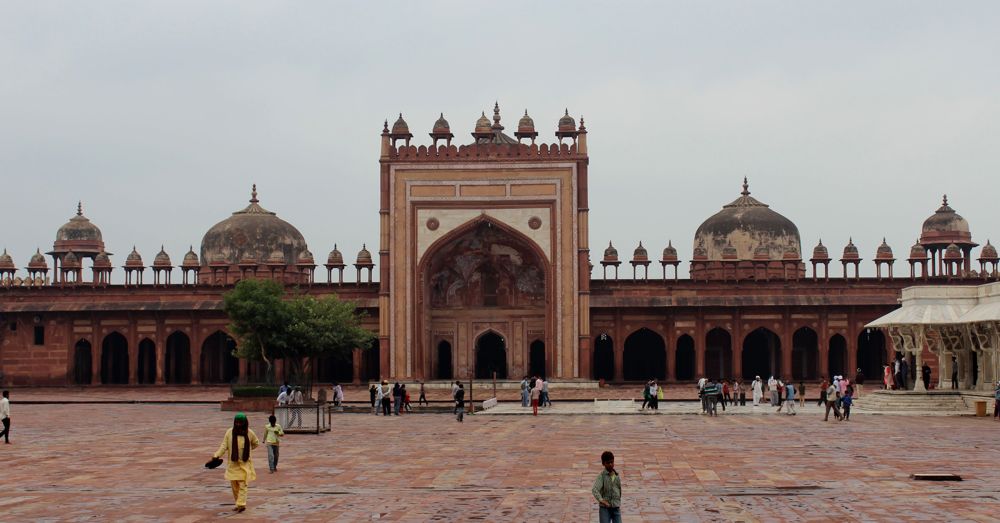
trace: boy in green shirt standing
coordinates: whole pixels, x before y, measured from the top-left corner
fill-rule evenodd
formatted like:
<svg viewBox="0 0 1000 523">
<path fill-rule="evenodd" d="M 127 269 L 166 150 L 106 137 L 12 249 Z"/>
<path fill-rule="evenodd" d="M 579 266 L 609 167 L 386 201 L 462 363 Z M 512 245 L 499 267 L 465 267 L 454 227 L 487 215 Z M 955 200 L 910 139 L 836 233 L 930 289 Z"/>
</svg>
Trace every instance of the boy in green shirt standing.
<svg viewBox="0 0 1000 523">
<path fill-rule="evenodd" d="M 592 494 L 599 504 L 599 523 L 621 523 L 620 503 L 621 499 L 621 486 L 620 477 L 614 468 L 614 456 L 612 452 L 606 451 L 601 454 L 601 461 L 604 468 L 595 480 L 592 489 Z"/>
</svg>

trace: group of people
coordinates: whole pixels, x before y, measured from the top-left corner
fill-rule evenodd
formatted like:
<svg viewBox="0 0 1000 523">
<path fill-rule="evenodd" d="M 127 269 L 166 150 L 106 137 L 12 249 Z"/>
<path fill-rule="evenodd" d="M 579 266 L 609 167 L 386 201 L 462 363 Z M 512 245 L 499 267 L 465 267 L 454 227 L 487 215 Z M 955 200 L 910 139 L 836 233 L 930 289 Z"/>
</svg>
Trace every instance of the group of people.
<svg viewBox="0 0 1000 523">
<path fill-rule="evenodd" d="M 412 412 L 410 393 L 406 389 L 406 385 L 395 382 L 390 390 L 388 390 L 388 380 L 383 380 L 378 384 L 372 384 L 369 390 L 370 398 L 373 414 L 378 415 L 380 408 L 383 415 L 388 416 L 392 415 L 399 416 L 401 411 L 406 412 Z M 424 396 L 423 383 L 421 383 L 421 399 L 426 402 L 426 398 Z"/>
<path fill-rule="evenodd" d="M 293 426 L 302 427 L 302 413 L 300 405 L 304 403 L 303 394 L 300 387 L 292 387 L 286 381 L 279 389 L 279 393 L 276 399 L 278 406 L 291 406 L 290 413 L 288 420 L 287 419 L 289 428 Z"/>
<path fill-rule="evenodd" d="M 827 381 L 825 377 L 822 382 L 819 403 L 820 406 L 825 406 L 825 414 L 824 421 L 828 421 L 831 410 L 834 412 L 835 419 L 839 421 L 848 421 L 850 417 L 850 413 L 855 395 L 855 389 L 848 379 L 838 375 L 833 377 L 833 381 Z"/>
<path fill-rule="evenodd" d="M 659 386 L 655 380 L 650 380 L 643 386 L 643 402 L 639 410 L 644 410 L 648 407 L 652 410 L 658 410 L 658 404 L 660 400 L 664 399 L 664 392 L 663 388 Z"/>
<path fill-rule="evenodd" d="M 525 375 L 520 384 L 522 407 L 526 407 L 531 406 L 533 410 L 533 415 L 537 416 L 539 406 L 551 406 L 551 402 L 549 396 L 548 381 L 538 376 L 529 377 Z"/>
</svg>

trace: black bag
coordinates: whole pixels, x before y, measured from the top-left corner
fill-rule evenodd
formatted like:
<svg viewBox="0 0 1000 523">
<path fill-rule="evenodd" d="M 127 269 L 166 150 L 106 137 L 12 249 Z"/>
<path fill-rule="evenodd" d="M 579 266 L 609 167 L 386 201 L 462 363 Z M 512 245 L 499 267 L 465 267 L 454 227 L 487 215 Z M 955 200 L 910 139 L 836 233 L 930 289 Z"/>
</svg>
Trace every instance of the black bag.
<svg viewBox="0 0 1000 523">
<path fill-rule="evenodd" d="M 213 457 L 210 461 L 206 462 L 204 466 L 209 469 L 214 469 L 218 467 L 223 463 L 223 459 Z"/>
</svg>

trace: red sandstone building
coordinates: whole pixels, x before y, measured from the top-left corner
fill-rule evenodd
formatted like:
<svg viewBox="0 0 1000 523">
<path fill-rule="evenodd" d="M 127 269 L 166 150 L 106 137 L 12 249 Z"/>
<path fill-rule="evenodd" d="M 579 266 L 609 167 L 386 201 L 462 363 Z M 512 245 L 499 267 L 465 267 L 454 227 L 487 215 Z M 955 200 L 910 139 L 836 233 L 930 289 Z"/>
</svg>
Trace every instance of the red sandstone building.
<svg viewBox="0 0 1000 523">
<path fill-rule="evenodd" d="M 273 278 L 316 295 L 336 293 L 368 311 L 368 324 L 379 336 L 372 348 L 316 365 L 319 381 L 360 381 L 379 378 L 440 379 L 538 374 L 558 380 L 693 380 L 700 376 L 749 378 L 774 374 L 802 381 L 861 369 L 874 379 L 893 352 L 882 333 L 863 326 L 897 307 L 901 289 L 916 283 L 969 285 L 997 279 L 998 251 L 987 242 L 973 264 L 974 244 L 968 223 L 945 202 L 927 219 L 900 272 L 892 249 L 884 242 L 872 253 L 877 277 L 859 277 L 863 255 L 850 239 L 836 261 L 822 241 L 805 259 L 796 225 L 751 195 L 746 180 L 739 196 L 700 226 L 694 237 L 689 280 L 676 277 L 681 258 L 670 242 L 655 260 L 640 242 L 621 274 L 623 260 L 611 243 L 601 252 L 599 278 L 593 280 L 590 262 L 587 130 L 566 112 L 556 126 L 557 143 L 539 144 L 533 120 L 525 113 L 510 137 L 495 106 L 492 120 L 484 114 L 476 123 L 469 144 L 457 146 L 444 115 L 431 126 L 431 145 L 411 145 L 413 136 L 402 116 L 381 134 L 378 281 L 374 282 L 375 258 L 364 245 L 344 280 L 345 259 L 335 245 L 325 263 L 327 281 L 316 281 L 316 263 L 300 231 L 261 206 L 255 187 L 248 206 L 208 229 L 197 253 L 192 247 L 177 265 L 162 248 L 147 266 L 135 248 L 123 260 L 124 284 L 110 284 L 114 267 L 98 227 L 85 218 L 82 208 L 57 232 L 49 263 L 39 251 L 20 269 L 6 250 L 0 257 L 0 366 L 3 385 L 196 384 L 260 378 L 261 366 L 234 359 L 220 297 L 242 278 Z"/>
</svg>

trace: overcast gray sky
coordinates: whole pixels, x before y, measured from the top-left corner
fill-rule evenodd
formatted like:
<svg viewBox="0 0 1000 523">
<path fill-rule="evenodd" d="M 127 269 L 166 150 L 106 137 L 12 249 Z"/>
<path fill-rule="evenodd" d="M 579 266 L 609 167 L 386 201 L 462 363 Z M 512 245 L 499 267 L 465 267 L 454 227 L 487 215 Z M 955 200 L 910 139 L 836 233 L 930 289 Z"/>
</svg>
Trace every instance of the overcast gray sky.
<svg viewBox="0 0 1000 523">
<path fill-rule="evenodd" d="M 685 261 L 690 259 L 695 228 L 739 194 L 742 177 L 749 176 L 753 195 L 798 224 L 807 256 L 820 236 L 836 258 L 851 235 L 865 259 L 864 274 L 874 274 L 870 260 L 884 235 L 901 260 L 946 192 L 953 207 L 970 222 L 975 241 L 1000 240 L 996 206 L 1000 168 L 1000 2 L 502 2 L 21 2 L 3 1 L 0 8 L 0 242 L 23 268 L 36 247 L 50 250 L 57 228 L 74 214 L 77 200 L 100 229 L 117 268 L 135 243 L 148 265 L 163 243 L 176 264 L 209 227 L 246 205 L 251 183 L 258 183 L 261 204 L 300 229 L 320 262 L 336 242 L 351 261 L 364 242 L 375 252 L 378 238 L 378 148 L 382 121 L 402 112 L 420 144 L 442 110 L 464 143 L 478 115 L 498 100 L 509 128 L 526 107 L 548 142 L 564 109 L 586 118 L 591 161 L 591 249 L 595 264 L 610 239 L 627 260 L 640 239 L 655 258 L 671 238 Z"/>
</svg>

